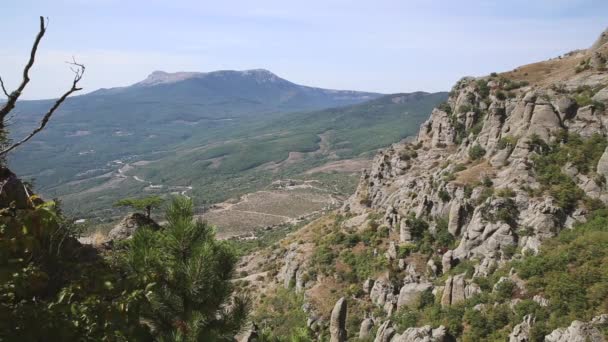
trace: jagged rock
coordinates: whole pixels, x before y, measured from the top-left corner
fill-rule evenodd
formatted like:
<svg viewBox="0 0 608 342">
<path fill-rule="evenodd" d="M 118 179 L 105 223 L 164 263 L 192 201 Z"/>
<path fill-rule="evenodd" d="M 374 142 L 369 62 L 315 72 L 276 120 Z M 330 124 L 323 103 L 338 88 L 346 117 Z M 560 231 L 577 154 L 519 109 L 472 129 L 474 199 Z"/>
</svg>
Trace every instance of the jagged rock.
<svg viewBox="0 0 608 342">
<path fill-rule="evenodd" d="M 330 321 L 330 342 L 345 342 L 347 338 L 346 324 L 347 310 L 347 304 L 345 298 L 340 298 L 335 305 L 332 311 Z"/>
<path fill-rule="evenodd" d="M 608 179 L 608 147 L 607 147 L 598 162 L 597 167 L 596 169 L 598 174 L 602 175 Z"/>
<path fill-rule="evenodd" d="M 534 317 L 530 315 L 525 315 L 523 321 L 515 326 L 509 336 L 509 342 L 530 342 L 530 330 L 535 321 Z"/>
<path fill-rule="evenodd" d="M 302 257 L 299 252 L 297 243 L 292 243 L 289 247 L 284 259 L 284 265 L 278 277 L 283 279 L 283 285 L 286 289 L 296 285 L 297 277 L 298 272 L 301 271 Z"/>
<path fill-rule="evenodd" d="M 537 303 L 542 307 L 547 307 L 549 304 L 549 300 L 544 297 L 540 295 L 536 295 L 533 297 L 533 301 Z"/>
<path fill-rule="evenodd" d="M 427 282 L 413 282 L 404 284 L 400 291 L 397 304 L 397 309 L 403 306 L 410 305 L 414 304 L 421 294 L 427 290 L 432 289 L 433 285 Z"/>
<path fill-rule="evenodd" d="M 391 241 L 389 244 L 387 251 L 387 256 L 389 260 L 393 260 L 397 259 L 398 254 L 397 247 L 394 241 Z"/>
<path fill-rule="evenodd" d="M 434 259 L 432 258 L 428 260 L 427 265 L 429 271 L 431 275 L 432 276 L 434 277 L 438 275 L 438 271 L 439 271 L 438 267 L 436 264 Z"/>
<path fill-rule="evenodd" d="M 447 341 L 448 337 L 447 330 L 444 326 L 440 326 L 436 329 L 432 329 L 430 325 L 425 326 L 413 328 L 409 328 L 400 335 L 395 336 L 390 342 L 440 342 Z"/>
<path fill-rule="evenodd" d="M 460 235 L 460 231 L 463 223 L 464 223 L 464 206 L 458 201 L 453 201 L 450 209 L 448 223 L 448 230 L 452 235 L 456 237 L 456 236 Z"/>
<path fill-rule="evenodd" d="M 131 238 L 136 231 L 140 228 L 145 227 L 149 227 L 155 230 L 161 228 L 155 221 L 143 214 L 139 213 L 131 213 L 126 216 L 109 232 L 108 237 L 109 241 L 119 241 Z"/>
<path fill-rule="evenodd" d="M 595 51 L 599 49 L 601 47 L 608 42 L 608 29 L 604 30 L 606 31 L 603 31 L 594 43 L 590 48 L 589 50 L 591 51 Z"/>
<path fill-rule="evenodd" d="M 603 334 L 598 328 L 604 326 L 608 323 L 608 315 L 603 315 L 595 318 L 590 322 L 587 323 L 576 320 L 572 322 L 570 326 L 566 328 L 558 328 L 545 337 L 545 342 L 604 342 L 605 340 Z"/>
<path fill-rule="evenodd" d="M 369 338 L 371 334 L 371 330 L 373 329 L 374 323 L 372 319 L 371 318 L 367 318 L 362 321 L 360 328 L 359 335 L 359 339 L 365 339 Z"/>
<path fill-rule="evenodd" d="M 562 121 L 569 120 L 575 116 L 577 107 L 576 102 L 572 98 L 565 96 L 561 96 L 556 99 L 554 106 L 557 110 L 560 117 Z"/>
<path fill-rule="evenodd" d="M 447 252 L 443 254 L 442 259 L 442 269 L 443 273 L 447 273 L 454 265 L 454 261 L 453 252 L 452 250 L 448 250 Z"/>
<path fill-rule="evenodd" d="M 593 105 L 590 105 L 585 107 L 579 108 L 576 114 L 576 120 L 568 123 L 568 127 L 570 132 L 577 133 L 581 135 L 582 137 L 587 138 L 591 137 L 593 134 L 597 134 L 597 132 L 601 132 L 603 124 L 600 117 L 598 112 Z"/>
<path fill-rule="evenodd" d="M 449 115 L 445 112 L 437 109 L 434 109 L 430 117 L 421 127 L 418 137 L 418 141 L 422 143 L 424 146 L 433 147 L 442 147 L 453 145 L 456 137 L 455 129 L 451 123 Z"/>
<path fill-rule="evenodd" d="M 367 294 L 369 294 L 372 289 L 374 285 L 374 280 L 368 278 L 368 279 L 365 280 L 363 284 L 363 292 Z"/>
<path fill-rule="evenodd" d="M 406 219 L 402 219 L 399 226 L 400 228 L 400 242 L 411 242 L 412 240 L 411 231 Z"/>
<path fill-rule="evenodd" d="M 471 221 L 467 226 L 459 245 L 454 251 L 455 257 L 459 259 L 467 258 L 475 255 L 482 256 L 494 255 L 505 247 L 516 244 L 516 237 L 510 224 L 506 222 L 497 220 L 492 222 L 485 219 L 489 216 L 495 216 L 498 211 L 509 206 L 509 199 L 501 198 L 488 199 L 484 204 L 477 207 L 474 212 Z M 517 222 L 517 217 L 513 217 L 512 220 Z"/>
<path fill-rule="evenodd" d="M 372 302 L 380 306 L 384 306 L 385 303 L 392 298 L 394 291 L 394 285 L 387 280 L 383 278 L 378 278 L 375 282 L 370 293 L 370 298 Z"/>
<path fill-rule="evenodd" d="M 399 259 L 398 262 L 398 266 L 399 270 L 405 270 L 407 266 L 406 260 L 404 259 Z"/>
<path fill-rule="evenodd" d="M 374 342 L 391 342 L 396 332 L 392 326 L 392 323 L 389 321 L 385 321 L 378 329 Z"/>
<path fill-rule="evenodd" d="M 479 288 L 476 286 L 471 286 L 467 285 L 465 278 L 465 274 L 461 274 L 454 276 L 450 276 L 446 281 L 441 300 L 441 304 L 445 306 L 450 305 L 456 304 L 463 301 L 479 291 Z"/>
</svg>

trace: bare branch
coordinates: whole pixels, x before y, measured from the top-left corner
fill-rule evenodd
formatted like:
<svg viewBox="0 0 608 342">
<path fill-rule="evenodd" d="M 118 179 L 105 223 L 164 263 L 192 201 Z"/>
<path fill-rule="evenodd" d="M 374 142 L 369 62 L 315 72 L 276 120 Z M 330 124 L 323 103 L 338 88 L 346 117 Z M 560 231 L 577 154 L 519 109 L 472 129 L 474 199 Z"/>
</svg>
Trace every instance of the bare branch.
<svg viewBox="0 0 608 342">
<path fill-rule="evenodd" d="M 46 31 L 45 19 L 41 15 L 40 20 L 40 25 L 39 32 L 36 37 L 30 53 L 30 58 L 23 71 L 23 77 L 21 83 L 18 88 L 8 95 L 8 99 L 6 103 L 0 109 L 0 129 L 4 127 L 4 119 L 9 112 L 14 108 L 17 101 L 20 96 L 30 80 L 29 76 L 29 72 L 34 63 L 37 50 L 40 42 L 44 35 Z"/>
<path fill-rule="evenodd" d="M 8 97 L 10 97 L 10 96 L 7 91 L 5 87 L 4 83 L 1 77 L 0 78 L 0 85 L 4 94 Z"/>
<path fill-rule="evenodd" d="M 78 87 L 78 83 L 82 78 L 85 71 L 85 66 L 78 63 L 73 59 L 73 62 L 66 62 L 74 67 L 73 71 L 75 73 L 73 81 L 72 87 L 59 98 L 55 102 L 53 106 L 49 109 L 42 119 L 39 126 L 23 139 L 0 152 L 0 157 L 5 155 L 17 147 L 21 145 L 29 140 L 35 135 L 44 129 L 53 114 L 60 105 L 73 93 L 83 89 Z"/>
</svg>

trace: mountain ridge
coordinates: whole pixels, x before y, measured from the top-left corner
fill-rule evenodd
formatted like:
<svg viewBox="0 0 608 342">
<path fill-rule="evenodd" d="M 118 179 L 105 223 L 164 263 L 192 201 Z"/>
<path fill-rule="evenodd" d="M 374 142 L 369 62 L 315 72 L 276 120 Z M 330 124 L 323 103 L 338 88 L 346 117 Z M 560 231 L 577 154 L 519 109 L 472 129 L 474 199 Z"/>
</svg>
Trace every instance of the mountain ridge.
<svg viewBox="0 0 608 342">
<path fill-rule="evenodd" d="M 608 274 L 602 266 L 606 259 L 608 186 L 605 180 L 608 175 L 608 48 L 604 33 L 593 48 L 483 77 L 464 77 L 454 85 L 447 101 L 433 109 L 429 119 L 422 124 L 414 141 L 395 144 L 377 153 L 370 167 L 362 173 L 356 192 L 340 210 L 323 217 L 284 238 L 274 246 L 245 257 L 240 266 L 250 293 L 259 293 L 255 318 L 259 326 L 269 326 L 286 337 L 294 326 L 312 331 L 314 336 L 328 336 L 345 342 L 346 331 L 349 340 L 404 342 L 437 341 L 551 341 L 606 340 L 608 324 Z M 277 302 L 286 303 L 277 316 L 267 311 Z"/>
</svg>

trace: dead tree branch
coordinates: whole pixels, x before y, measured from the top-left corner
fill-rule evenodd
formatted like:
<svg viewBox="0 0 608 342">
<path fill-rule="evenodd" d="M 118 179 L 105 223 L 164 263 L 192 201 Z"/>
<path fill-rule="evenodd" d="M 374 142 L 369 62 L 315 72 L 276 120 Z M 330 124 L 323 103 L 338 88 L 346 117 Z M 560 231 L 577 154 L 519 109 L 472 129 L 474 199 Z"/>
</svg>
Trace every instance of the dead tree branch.
<svg viewBox="0 0 608 342">
<path fill-rule="evenodd" d="M 55 111 L 65 100 L 69 96 L 73 93 L 83 89 L 78 87 L 78 83 L 82 78 L 85 71 L 85 66 L 76 62 L 74 58 L 73 61 L 67 63 L 72 66 L 72 70 L 75 74 L 71 88 L 67 91 L 58 99 L 57 99 L 53 105 L 47 112 L 42 119 L 38 127 L 35 129 L 28 135 L 24 138 L 18 142 L 13 144 L 9 147 L 1 151 L 0 152 L 0 157 L 5 155 L 17 147 L 21 145 L 29 140 L 35 135 L 41 131 L 47 124 L 49 120 Z"/>
<path fill-rule="evenodd" d="M 29 76 L 29 72 L 34 63 L 38 47 L 40 42 L 44 35 L 46 31 L 46 27 L 44 18 L 40 15 L 40 25 L 39 32 L 36 37 L 31 51 L 29 60 L 25 67 L 23 71 L 23 77 L 21 83 L 18 88 L 8 95 L 8 99 L 6 103 L 0 109 L 0 129 L 4 128 L 4 120 L 10 111 L 14 108 L 17 101 L 20 96 L 30 80 Z M 7 93 L 3 86 L 5 94 Z"/>
<path fill-rule="evenodd" d="M 0 78 L 0 85 L 2 89 L 3 92 L 7 98 L 10 97 L 10 96 L 7 91 L 5 87 L 4 83 L 1 77 Z"/>
</svg>

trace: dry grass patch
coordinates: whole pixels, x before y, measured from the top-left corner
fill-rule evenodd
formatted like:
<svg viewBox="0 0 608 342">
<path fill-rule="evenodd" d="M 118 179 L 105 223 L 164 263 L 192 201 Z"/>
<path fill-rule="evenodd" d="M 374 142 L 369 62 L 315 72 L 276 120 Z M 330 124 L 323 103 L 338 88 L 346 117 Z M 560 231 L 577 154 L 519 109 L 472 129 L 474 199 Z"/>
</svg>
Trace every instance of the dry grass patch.
<svg viewBox="0 0 608 342">
<path fill-rule="evenodd" d="M 465 170 L 456 173 L 456 178 L 453 183 L 464 185 L 471 185 L 482 181 L 483 178 L 493 176 L 496 170 L 491 166 L 487 160 L 483 160 L 477 164 L 469 167 Z"/>
</svg>

